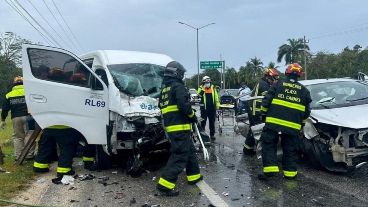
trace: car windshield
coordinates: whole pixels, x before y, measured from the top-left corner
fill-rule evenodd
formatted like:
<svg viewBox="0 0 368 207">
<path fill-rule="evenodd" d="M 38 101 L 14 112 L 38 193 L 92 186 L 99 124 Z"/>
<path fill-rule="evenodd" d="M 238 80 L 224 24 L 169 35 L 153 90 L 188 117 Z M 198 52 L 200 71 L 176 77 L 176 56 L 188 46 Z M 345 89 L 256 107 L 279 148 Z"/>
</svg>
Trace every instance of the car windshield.
<svg viewBox="0 0 368 207">
<path fill-rule="evenodd" d="M 332 82 L 310 85 L 306 86 L 310 92 L 312 100 L 311 107 L 312 109 L 335 108 L 350 106 L 357 105 L 368 104 L 368 85 L 359 81 L 351 81 L 346 81 Z"/>
<path fill-rule="evenodd" d="M 144 95 L 156 98 L 160 95 L 160 89 L 163 79 L 163 75 L 164 67 L 159 65 L 138 63 L 131 63 L 129 64 L 122 64 L 108 65 L 108 68 L 112 75 L 116 86 L 118 87 L 120 91 L 128 95 L 133 96 L 144 96 Z"/>
<path fill-rule="evenodd" d="M 238 94 L 238 89 L 221 89 L 219 95 L 220 93 L 220 96 L 226 95 L 237 96 Z"/>
</svg>

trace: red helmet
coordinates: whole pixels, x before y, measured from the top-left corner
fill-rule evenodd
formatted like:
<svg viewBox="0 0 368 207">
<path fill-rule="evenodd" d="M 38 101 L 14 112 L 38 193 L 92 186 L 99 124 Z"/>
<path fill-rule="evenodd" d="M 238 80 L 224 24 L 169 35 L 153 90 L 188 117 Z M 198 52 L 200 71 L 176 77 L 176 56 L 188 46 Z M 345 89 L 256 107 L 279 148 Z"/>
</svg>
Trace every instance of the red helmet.
<svg viewBox="0 0 368 207">
<path fill-rule="evenodd" d="M 302 74 L 302 67 L 297 63 L 293 63 L 288 65 L 286 70 L 285 71 L 285 75 L 288 75 L 286 76 L 293 74 L 297 75 L 299 78 Z"/>
<path fill-rule="evenodd" d="M 274 68 L 267 68 L 264 72 L 264 76 L 268 76 L 274 79 L 278 79 L 279 75 L 278 71 Z"/>
</svg>

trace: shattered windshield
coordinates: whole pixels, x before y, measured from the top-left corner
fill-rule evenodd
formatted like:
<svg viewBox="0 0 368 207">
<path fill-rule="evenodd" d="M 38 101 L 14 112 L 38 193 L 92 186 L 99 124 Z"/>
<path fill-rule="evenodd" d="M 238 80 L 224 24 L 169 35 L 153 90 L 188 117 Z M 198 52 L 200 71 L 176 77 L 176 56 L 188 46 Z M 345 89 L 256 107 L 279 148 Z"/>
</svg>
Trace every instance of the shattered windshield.
<svg viewBox="0 0 368 207">
<path fill-rule="evenodd" d="M 107 66 L 114 79 L 115 84 L 121 92 L 125 93 L 131 96 L 144 96 L 144 95 L 156 98 L 160 95 L 160 89 L 163 79 L 163 75 L 164 67 L 159 65 L 140 63 L 131 63 L 129 64 L 121 64 L 109 65 Z"/>
<path fill-rule="evenodd" d="M 310 92 L 312 100 L 311 108 L 315 109 L 330 108 L 335 108 L 351 106 L 356 105 L 368 104 L 368 85 L 358 81 L 341 81 L 339 82 L 332 82 L 310 85 L 306 86 Z"/>
</svg>

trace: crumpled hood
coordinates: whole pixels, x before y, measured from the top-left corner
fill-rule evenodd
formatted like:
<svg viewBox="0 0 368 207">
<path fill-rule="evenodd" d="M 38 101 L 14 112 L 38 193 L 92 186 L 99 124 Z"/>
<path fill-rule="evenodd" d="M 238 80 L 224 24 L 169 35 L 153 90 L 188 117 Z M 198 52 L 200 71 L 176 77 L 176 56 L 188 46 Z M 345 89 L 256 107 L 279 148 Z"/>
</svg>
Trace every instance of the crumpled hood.
<svg viewBox="0 0 368 207">
<path fill-rule="evenodd" d="M 368 128 L 368 120 L 367 116 L 368 112 L 368 104 L 364 104 L 366 105 L 360 105 L 345 107 L 328 109 L 324 109 L 312 110 L 311 114 L 311 118 L 312 117 L 318 120 L 318 122 L 332 125 L 339 126 L 356 129 L 367 128 Z"/>
</svg>

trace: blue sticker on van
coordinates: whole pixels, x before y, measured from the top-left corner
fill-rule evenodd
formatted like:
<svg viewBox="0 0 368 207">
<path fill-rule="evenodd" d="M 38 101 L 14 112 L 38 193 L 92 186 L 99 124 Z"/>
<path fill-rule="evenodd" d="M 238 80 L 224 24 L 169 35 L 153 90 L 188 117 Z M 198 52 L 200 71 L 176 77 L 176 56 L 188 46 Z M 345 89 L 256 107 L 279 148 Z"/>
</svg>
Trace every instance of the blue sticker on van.
<svg viewBox="0 0 368 207">
<path fill-rule="evenodd" d="M 159 107 L 151 104 L 149 104 L 141 103 L 140 105 L 141 109 L 149 110 L 149 111 L 153 110 L 157 110 L 158 108 Z"/>
</svg>

